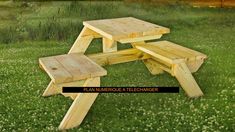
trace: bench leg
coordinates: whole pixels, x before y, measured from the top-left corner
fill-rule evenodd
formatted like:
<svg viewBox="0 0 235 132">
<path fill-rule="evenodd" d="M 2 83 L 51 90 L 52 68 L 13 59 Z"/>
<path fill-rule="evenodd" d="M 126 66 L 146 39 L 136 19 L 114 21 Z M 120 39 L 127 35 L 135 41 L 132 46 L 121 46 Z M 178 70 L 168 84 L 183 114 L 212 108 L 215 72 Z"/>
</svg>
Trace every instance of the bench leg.
<svg viewBox="0 0 235 132">
<path fill-rule="evenodd" d="M 68 111 L 64 117 L 61 123 L 60 124 L 59 128 L 60 130 L 72 128 L 80 125 L 88 112 L 90 108 L 94 102 L 96 98 L 98 95 L 98 93 L 80 93 L 75 99 Z M 100 86 L 100 77 L 96 77 L 96 78 L 87 79 L 87 80 L 84 85 L 85 88 L 85 86 L 89 87 L 96 86 L 94 87 Z"/>
<path fill-rule="evenodd" d="M 189 97 L 198 97 L 203 95 L 203 93 L 195 80 L 187 66 L 184 62 L 183 63 L 175 64 L 173 66 L 173 71 L 174 75 L 179 82 L 182 87 L 186 93 Z"/>
</svg>

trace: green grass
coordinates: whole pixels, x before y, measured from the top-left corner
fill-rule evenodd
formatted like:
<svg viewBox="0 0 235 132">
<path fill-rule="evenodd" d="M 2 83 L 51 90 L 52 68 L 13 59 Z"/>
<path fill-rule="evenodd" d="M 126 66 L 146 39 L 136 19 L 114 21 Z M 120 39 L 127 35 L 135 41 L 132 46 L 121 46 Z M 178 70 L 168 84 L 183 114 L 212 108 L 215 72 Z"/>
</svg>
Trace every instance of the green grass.
<svg viewBox="0 0 235 132">
<path fill-rule="evenodd" d="M 57 128 L 64 115 L 72 102 L 69 98 L 58 95 L 52 97 L 44 98 L 41 95 L 50 80 L 46 73 L 41 70 L 38 66 L 38 58 L 43 57 L 67 53 L 82 28 L 82 20 L 132 16 L 171 28 L 171 33 L 162 38 L 205 53 L 209 57 L 198 72 L 193 74 L 205 95 L 197 99 L 189 99 L 181 88 L 180 94 L 100 94 L 80 127 L 69 130 L 70 131 L 162 131 L 230 131 L 235 131 L 235 74 L 234 70 L 235 66 L 234 57 L 235 45 L 235 9 L 207 8 L 193 8 L 181 5 L 177 5 L 162 6 L 133 3 L 111 2 L 86 2 L 75 2 L 72 5 L 68 2 L 33 3 L 33 7 L 22 8 L 19 6 L 13 10 L 10 6 L 8 12 L 1 12 L 4 8 L 0 7 L 0 16 L 5 18 L 4 21 L 0 20 L 0 24 L 7 26 L 0 28 L 0 121 L 0 131 L 57 131 Z M 127 63 L 114 65 L 105 67 L 109 74 L 101 79 L 101 86 L 179 86 L 178 82 L 168 74 L 164 74 L 156 76 L 152 76 L 141 61 L 137 61 Z M 89 48 L 87 53 L 93 53 L 101 51 L 100 39 L 93 42 Z M 127 45 L 118 45 L 120 50 L 129 46 Z M 21 15 L 17 14 L 19 11 L 23 11 Z"/>
</svg>

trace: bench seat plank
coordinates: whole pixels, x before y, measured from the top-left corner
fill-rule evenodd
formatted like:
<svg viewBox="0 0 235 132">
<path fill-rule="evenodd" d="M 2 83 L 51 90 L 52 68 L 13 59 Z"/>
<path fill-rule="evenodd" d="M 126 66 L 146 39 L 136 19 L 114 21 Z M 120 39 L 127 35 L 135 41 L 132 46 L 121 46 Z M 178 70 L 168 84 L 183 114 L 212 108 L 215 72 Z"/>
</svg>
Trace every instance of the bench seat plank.
<svg viewBox="0 0 235 132">
<path fill-rule="evenodd" d="M 179 56 L 183 58 L 187 58 L 187 60 L 193 60 L 202 58 L 203 59 L 207 58 L 208 57 L 204 54 L 194 50 L 187 48 L 171 42 L 167 41 L 162 41 L 158 42 L 152 42 L 147 44 L 153 45 L 159 48 L 168 52 L 170 52 L 176 55 L 177 56 Z"/>
<path fill-rule="evenodd" d="M 207 57 L 206 55 L 197 51 L 184 47 L 168 41 L 160 41 L 156 42 L 142 43 L 135 44 L 135 48 L 150 55 L 155 59 L 159 60 L 162 63 L 168 66 L 170 66 L 173 64 L 181 63 L 183 61 L 186 63 L 189 69 L 192 73 L 197 71 L 203 63 L 204 61 Z"/>
<path fill-rule="evenodd" d="M 107 71 L 100 66 L 84 55 L 76 53 L 77 54 L 71 54 L 61 55 L 49 57 L 41 58 L 39 60 L 41 66 L 42 64 L 42 67 L 49 75 L 55 84 L 56 83 L 62 83 L 80 80 L 86 79 L 88 78 L 102 76 L 107 75 Z"/>
<path fill-rule="evenodd" d="M 171 64 L 177 63 L 183 61 L 183 58 L 170 52 L 163 50 L 155 45 L 149 44 L 145 44 L 145 43 L 143 44 L 136 44 L 135 47 L 137 49 L 141 50 L 141 51 L 151 55 L 154 57 L 155 57 L 164 61 Z"/>
<path fill-rule="evenodd" d="M 66 82 L 71 81 L 73 80 L 73 76 L 62 66 L 64 65 L 62 65 L 53 57 L 46 57 L 44 58 L 40 58 L 39 61 L 40 65 L 48 74 L 52 80 L 52 81 L 56 83 L 61 82 Z"/>
<path fill-rule="evenodd" d="M 86 56 L 85 55 L 79 56 L 76 54 L 70 54 L 73 59 L 83 64 L 84 65 L 79 65 L 79 68 L 83 69 L 85 67 L 88 72 L 89 74 L 90 72 L 90 77 L 95 77 L 107 75 L 107 71 L 99 65 L 92 60 Z"/>
<path fill-rule="evenodd" d="M 84 65 L 86 64 L 80 61 L 75 60 L 70 56 L 72 55 L 60 55 L 58 56 L 54 56 L 54 59 L 55 57 L 57 61 L 62 64 L 64 68 L 65 67 L 68 72 L 73 76 L 73 80 L 80 80 L 85 78 L 89 78 L 90 76 L 89 70 L 87 69 L 85 68 L 87 67 L 83 67 L 80 65 Z"/>
</svg>

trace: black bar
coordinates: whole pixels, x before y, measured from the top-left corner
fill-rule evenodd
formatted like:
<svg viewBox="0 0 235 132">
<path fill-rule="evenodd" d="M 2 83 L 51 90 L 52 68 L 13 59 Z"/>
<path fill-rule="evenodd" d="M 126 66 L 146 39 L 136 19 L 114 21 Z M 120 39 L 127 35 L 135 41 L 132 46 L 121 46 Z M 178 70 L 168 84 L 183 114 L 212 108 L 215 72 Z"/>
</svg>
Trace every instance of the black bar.
<svg viewBox="0 0 235 132">
<path fill-rule="evenodd" d="M 179 87 L 63 87 L 62 90 L 63 93 L 179 93 Z"/>
</svg>

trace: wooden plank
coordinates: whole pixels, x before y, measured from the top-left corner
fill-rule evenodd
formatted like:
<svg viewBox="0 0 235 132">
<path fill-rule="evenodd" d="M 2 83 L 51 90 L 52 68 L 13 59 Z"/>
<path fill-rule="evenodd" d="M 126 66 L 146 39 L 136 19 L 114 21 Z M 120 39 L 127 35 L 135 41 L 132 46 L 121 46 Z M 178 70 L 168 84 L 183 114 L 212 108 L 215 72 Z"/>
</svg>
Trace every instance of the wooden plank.
<svg viewBox="0 0 235 132">
<path fill-rule="evenodd" d="M 88 112 L 95 100 L 98 95 L 98 93 L 82 93 L 77 96 L 66 114 L 63 119 L 61 123 L 60 124 L 59 128 L 60 130 L 72 128 L 80 125 L 83 120 L 87 114 Z M 84 85 L 85 86 L 90 86 L 88 87 L 96 86 L 96 87 L 100 86 L 100 78 L 98 77 L 96 78 L 94 78 L 88 79 Z"/>
<path fill-rule="evenodd" d="M 103 68 L 91 60 L 91 59 L 84 55 L 82 56 L 75 54 L 71 54 L 72 58 L 80 63 L 79 67 L 82 69 L 82 68 L 86 68 L 88 71 L 90 75 L 90 77 L 98 77 L 107 75 L 107 71 Z"/>
<path fill-rule="evenodd" d="M 185 59 L 188 67 L 191 72 L 196 72 L 200 67 L 203 63 L 207 56 L 204 54 L 188 48 L 178 45 L 168 41 L 158 41 L 160 42 L 156 42 L 146 43 L 152 45 L 153 45 L 164 51 L 169 52 L 178 56 Z"/>
<path fill-rule="evenodd" d="M 190 71 L 193 73 L 197 71 L 198 71 L 198 70 L 201 66 L 203 64 L 204 60 L 200 59 L 201 60 L 191 61 L 187 61 L 186 63 Z"/>
<path fill-rule="evenodd" d="M 62 93 L 62 87 L 83 87 L 85 82 L 86 82 L 87 78 L 86 80 L 81 80 L 65 83 L 55 84 L 58 90 L 59 88 L 60 90 L 60 92 L 63 96 L 68 97 L 69 97 L 74 100 L 80 93 Z"/>
<path fill-rule="evenodd" d="M 196 82 L 194 78 L 188 68 L 186 64 L 184 63 L 178 63 L 180 64 L 175 64 L 173 67 L 173 71 L 174 75 L 179 82 L 182 87 L 188 96 L 192 98 L 202 96 L 203 94 L 200 88 Z"/>
<path fill-rule="evenodd" d="M 83 25 L 88 28 L 96 32 L 109 39 L 114 40 L 113 37 L 114 35 L 123 34 L 121 33 L 120 33 L 117 31 L 114 32 L 114 28 L 113 30 L 112 26 L 103 24 L 104 23 L 102 22 L 106 20 L 94 20 L 96 21 L 91 21 L 83 22 Z"/>
<path fill-rule="evenodd" d="M 118 41 L 121 43 L 128 43 L 139 42 L 144 41 L 157 39 L 161 38 L 162 35 L 150 35 L 148 36 L 139 37 L 135 38 L 131 38 L 121 39 Z"/>
<path fill-rule="evenodd" d="M 55 58 L 66 70 L 67 71 L 71 74 L 73 78 L 72 81 L 85 79 L 90 77 L 90 73 L 85 66 L 85 64 L 80 61 L 78 61 L 74 59 L 73 59 L 71 55 L 58 55 L 60 56 L 55 56 Z M 85 55 L 79 55 L 81 57 Z"/>
<path fill-rule="evenodd" d="M 56 60 L 73 76 L 73 81 L 80 80 L 92 77 L 103 76 L 107 74 L 106 70 L 105 70 L 97 64 L 84 55 L 78 54 L 70 54 L 68 55 L 63 55 L 55 56 Z"/>
<path fill-rule="evenodd" d="M 140 50 L 146 53 L 151 55 L 152 56 L 164 61 L 171 64 L 178 63 L 184 61 L 184 59 L 180 58 L 180 57 L 165 51 L 160 49 L 155 46 L 146 44 L 137 44 L 136 43 L 135 48 Z"/>
<path fill-rule="evenodd" d="M 55 95 L 61 93 L 61 89 L 60 89 L 51 81 L 44 92 L 42 96 L 46 97 L 47 96 Z"/>
<path fill-rule="evenodd" d="M 85 117 L 95 100 L 98 95 L 98 93 L 83 93 L 76 97 L 73 103 L 60 124 L 59 129 L 61 130 L 65 129 L 68 129 L 79 126 Z"/>
<path fill-rule="evenodd" d="M 182 56 L 185 56 L 189 58 L 191 56 L 195 57 L 196 55 L 196 59 L 206 58 L 208 57 L 204 54 L 194 50 L 184 47 L 178 44 L 173 43 L 168 41 L 162 41 L 158 42 L 154 42 L 149 44 L 159 45 L 159 47 L 161 46 L 166 47 L 170 50 L 174 52 L 176 54 L 179 54 L 179 56 L 182 51 Z M 177 53 L 177 51 L 181 51 L 179 52 Z"/>
<path fill-rule="evenodd" d="M 69 52 L 70 53 L 85 53 L 85 52 L 93 39 L 94 39 L 95 36 L 94 35 L 95 33 L 86 27 L 84 27 L 74 43 Z"/>
<path fill-rule="evenodd" d="M 103 53 L 112 52 L 118 51 L 117 50 L 117 42 L 104 37 L 102 38 L 103 46 Z"/>
<path fill-rule="evenodd" d="M 109 65 L 121 63 L 133 61 L 138 60 L 150 58 L 151 56 L 144 54 L 140 51 L 136 49 L 132 48 L 131 49 L 119 50 L 121 51 L 106 53 L 93 54 L 87 55 L 91 60 L 92 60 L 98 64 L 103 66 L 105 65 Z"/>
<path fill-rule="evenodd" d="M 155 35 L 159 34 L 163 34 L 171 32 L 170 31 L 170 29 L 166 28 L 162 26 L 161 26 L 148 22 L 138 19 L 137 19 L 133 17 L 127 17 L 129 18 L 125 18 L 123 19 L 128 19 L 123 21 L 128 21 L 129 19 L 130 23 L 129 21 L 129 25 L 127 25 L 127 27 L 131 27 L 140 32 L 142 32 L 142 34 L 143 36 L 157 34 Z M 139 28 L 136 28 L 137 27 Z"/>
<path fill-rule="evenodd" d="M 71 81 L 73 80 L 73 76 L 68 72 L 67 71 L 54 57 L 46 57 L 44 58 L 40 58 L 39 61 L 40 64 L 50 77 L 54 83 L 58 83 Z"/>
<path fill-rule="evenodd" d="M 86 50 L 93 39 L 94 38 L 102 37 L 97 33 L 93 31 L 88 28 L 84 27 L 74 43 L 69 52 L 70 53 L 85 53 Z M 44 93 L 43 92 L 43 96 L 47 96 L 52 94 L 53 89 L 51 84 L 54 82 L 51 81 L 48 86 Z M 47 92 L 48 89 L 52 89 L 52 91 L 48 90 L 50 91 Z"/>
<path fill-rule="evenodd" d="M 164 72 L 160 67 L 161 66 L 157 64 L 152 62 L 152 61 L 149 60 L 151 59 L 145 59 L 147 60 L 143 60 L 143 61 L 147 68 L 153 76 L 154 75 L 165 73 Z"/>
<path fill-rule="evenodd" d="M 103 53 L 90 54 L 86 55 L 90 58 L 96 57 L 100 58 L 104 57 L 105 58 L 111 56 L 127 55 L 131 55 L 136 54 L 141 52 L 139 50 L 134 48 L 129 48 L 131 49 L 118 50 L 117 52 Z"/>
<path fill-rule="evenodd" d="M 154 63 L 156 61 L 150 61 L 153 59 L 150 58 L 148 59 L 142 60 L 145 65 L 151 74 L 155 75 L 160 74 L 164 72 L 160 67 L 158 64 Z M 131 43 L 132 47 L 134 47 L 139 44 L 139 45 L 143 44 L 144 46 L 146 44 L 145 41 L 141 41 L 137 42 Z M 149 55 L 148 55 L 148 56 L 152 57 Z"/>
<path fill-rule="evenodd" d="M 187 60 L 193 59 L 195 60 L 196 58 L 197 57 L 192 54 L 187 52 L 186 52 L 180 48 L 181 49 L 177 48 L 176 49 L 173 45 L 175 44 L 169 43 L 167 42 L 169 41 L 162 41 L 158 42 L 152 42 L 147 44 L 152 45 L 158 47 L 158 48 L 167 52 L 169 52 L 176 55 L 177 56 L 182 57 L 180 58 L 185 58 Z"/>
<path fill-rule="evenodd" d="M 139 37 L 145 36 L 158 35 L 159 35 L 171 32 L 170 31 L 169 29 L 152 23 L 147 22 L 131 17 L 127 17 L 125 18 L 106 19 L 100 20 L 87 21 L 83 22 L 84 26 L 85 26 L 100 34 L 105 37 L 109 39 L 119 41 L 117 40 L 123 39 Z"/>
</svg>

